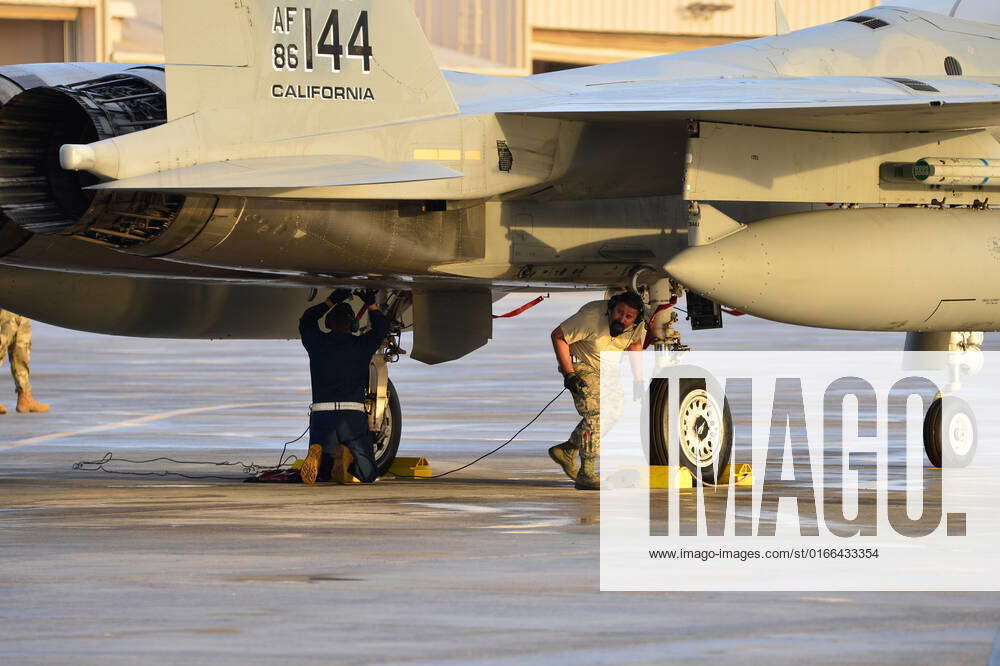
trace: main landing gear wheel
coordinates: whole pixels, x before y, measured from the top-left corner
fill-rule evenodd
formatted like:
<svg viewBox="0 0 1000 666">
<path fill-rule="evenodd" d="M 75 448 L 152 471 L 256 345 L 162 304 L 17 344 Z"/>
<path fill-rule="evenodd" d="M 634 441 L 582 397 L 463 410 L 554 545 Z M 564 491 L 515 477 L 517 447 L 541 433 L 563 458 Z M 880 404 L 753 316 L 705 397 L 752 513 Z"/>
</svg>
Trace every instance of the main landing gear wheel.
<svg viewBox="0 0 1000 666">
<path fill-rule="evenodd" d="M 650 436 L 651 462 L 655 465 L 682 465 L 690 470 L 695 477 L 707 483 L 717 483 L 731 457 L 733 438 L 732 418 L 728 401 L 720 405 L 719 400 L 706 389 L 706 381 L 702 379 L 679 379 L 680 397 L 677 428 L 679 460 L 671 460 L 669 449 L 670 424 L 669 419 L 669 381 L 664 379 L 652 381 L 650 400 L 651 411 Z"/>
<path fill-rule="evenodd" d="M 400 402 L 395 388 L 391 380 L 388 380 L 388 404 L 381 428 L 378 432 L 373 432 L 375 461 L 379 471 L 379 476 L 385 475 L 396 458 L 400 442 L 402 429 L 402 416 Z"/>
<path fill-rule="evenodd" d="M 971 408 L 964 400 L 951 396 L 935 399 L 925 417 L 923 432 L 924 448 L 929 460 L 934 467 L 963 468 L 968 466 L 974 458 L 978 443 L 978 430 L 977 421 Z"/>
</svg>

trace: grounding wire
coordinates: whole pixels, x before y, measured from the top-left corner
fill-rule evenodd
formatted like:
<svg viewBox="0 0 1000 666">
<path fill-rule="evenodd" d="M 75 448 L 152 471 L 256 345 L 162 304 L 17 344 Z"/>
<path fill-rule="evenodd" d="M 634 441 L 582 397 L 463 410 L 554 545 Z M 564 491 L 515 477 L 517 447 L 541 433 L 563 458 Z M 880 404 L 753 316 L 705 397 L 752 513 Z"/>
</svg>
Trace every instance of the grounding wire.
<svg viewBox="0 0 1000 666">
<path fill-rule="evenodd" d="M 443 473 L 426 477 L 392 475 L 397 479 L 406 480 L 427 480 L 438 479 L 466 469 L 495 454 L 510 444 L 523 432 L 537 421 L 568 389 L 565 388 L 544 406 L 541 411 L 509 439 L 501 445 L 467 464 Z"/>
<path fill-rule="evenodd" d="M 129 476 L 159 477 L 174 476 L 195 480 L 234 480 L 236 477 L 211 475 L 192 475 L 166 470 L 162 472 L 135 472 L 107 469 L 106 465 L 113 463 L 133 464 L 138 465 L 159 462 L 168 462 L 180 465 L 193 465 L 223 467 L 241 467 L 244 474 L 253 474 L 264 471 L 280 469 L 297 458 L 294 454 L 286 457 L 287 447 L 301 440 L 309 431 L 309 426 L 295 439 L 284 443 L 281 455 L 276 466 L 265 466 L 252 463 L 224 461 L 195 461 L 181 460 L 168 457 L 160 457 L 144 460 L 135 460 L 124 458 L 116 458 L 112 452 L 108 452 L 98 461 L 82 461 L 74 464 L 72 469 L 82 471 L 98 471 L 110 474 Z"/>
</svg>

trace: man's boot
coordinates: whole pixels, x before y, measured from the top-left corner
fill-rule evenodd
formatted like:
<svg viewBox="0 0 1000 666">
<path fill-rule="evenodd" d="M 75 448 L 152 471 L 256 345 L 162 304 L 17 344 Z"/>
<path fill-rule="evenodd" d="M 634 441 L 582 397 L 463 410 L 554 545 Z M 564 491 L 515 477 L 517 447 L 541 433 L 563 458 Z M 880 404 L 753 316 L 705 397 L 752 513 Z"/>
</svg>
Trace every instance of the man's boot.
<svg viewBox="0 0 1000 666">
<path fill-rule="evenodd" d="M 316 483 L 322 457 L 322 447 L 318 444 L 311 444 L 308 453 L 299 471 L 303 483 L 311 485 Z"/>
<path fill-rule="evenodd" d="M 348 448 L 342 445 L 338 445 L 335 449 L 333 467 L 330 479 L 339 484 L 353 484 L 354 478 L 349 469 L 354 460 L 353 455 Z"/>
<path fill-rule="evenodd" d="M 16 409 L 17 413 L 47 413 L 50 409 L 50 405 L 39 403 L 34 400 L 30 389 L 18 393 L 18 399 Z"/>
<path fill-rule="evenodd" d="M 581 451 L 581 462 L 579 471 L 576 477 L 575 488 L 578 490 L 600 490 L 600 477 L 597 468 L 599 460 L 597 456 L 586 456 Z"/>
<path fill-rule="evenodd" d="M 548 454 L 553 461 L 557 463 L 571 480 L 575 480 L 579 471 L 578 453 L 578 449 L 572 442 L 568 441 L 552 447 L 548 449 Z"/>
</svg>

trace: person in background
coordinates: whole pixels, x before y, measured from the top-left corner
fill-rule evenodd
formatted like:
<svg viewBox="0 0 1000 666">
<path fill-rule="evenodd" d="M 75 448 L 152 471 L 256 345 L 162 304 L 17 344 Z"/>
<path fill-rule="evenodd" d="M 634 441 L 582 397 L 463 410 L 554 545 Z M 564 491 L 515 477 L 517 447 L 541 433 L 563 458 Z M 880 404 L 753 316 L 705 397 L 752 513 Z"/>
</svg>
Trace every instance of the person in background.
<svg viewBox="0 0 1000 666">
<path fill-rule="evenodd" d="M 5 357 L 9 358 L 12 373 L 18 397 L 16 407 L 17 413 L 44 413 L 50 410 L 49 405 L 39 403 L 33 398 L 30 380 L 30 355 L 32 344 L 32 332 L 31 321 L 27 318 L 5 310 L 0 310 L 0 366 Z M 6 407 L 0 404 L 0 415 L 8 413 Z"/>
</svg>

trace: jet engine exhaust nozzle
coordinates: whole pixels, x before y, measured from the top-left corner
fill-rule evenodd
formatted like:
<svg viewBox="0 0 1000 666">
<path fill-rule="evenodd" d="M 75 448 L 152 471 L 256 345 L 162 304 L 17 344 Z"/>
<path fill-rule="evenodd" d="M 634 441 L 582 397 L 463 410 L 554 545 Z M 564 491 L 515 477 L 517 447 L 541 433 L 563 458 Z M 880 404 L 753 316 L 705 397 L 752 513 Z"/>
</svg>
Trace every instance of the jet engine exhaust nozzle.
<svg viewBox="0 0 1000 666">
<path fill-rule="evenodd" d="M 155 84 L 144 78 L 128 74 L 117 74 L 66 86 L 32 88 L 14 97 L 0 111 L 0 217 L 6 217 L 23 230 L 41 234 L 64 233 L 72 230 L 91 210 L 97 195 L 85 188 L 99 181 L 84 170 L 94 157 L 93 152 L 86 144 L 156 126 L 166 122 L 166 94 Z"/>
</svg>

